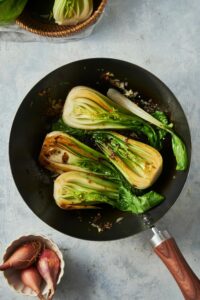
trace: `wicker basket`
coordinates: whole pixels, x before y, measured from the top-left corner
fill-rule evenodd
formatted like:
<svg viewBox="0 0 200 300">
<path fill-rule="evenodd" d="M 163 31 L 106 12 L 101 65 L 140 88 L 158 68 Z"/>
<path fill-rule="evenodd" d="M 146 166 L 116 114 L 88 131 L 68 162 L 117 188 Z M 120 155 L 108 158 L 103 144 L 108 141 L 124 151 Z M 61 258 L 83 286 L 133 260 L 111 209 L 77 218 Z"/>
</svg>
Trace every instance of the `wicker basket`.
<svg viewBox="0 0 200 300">
<path fill-rule="evenodd" d="M 54 23 L 45 23 L 35 18 L 25 9 L 24 11 L 16 21 L 17 24 L 22 28 L 28 31 L 42 36 L 51 37 L 64 37 L 68 36 L 73 35 L 82 31 L 95 23 L 99 18 L 103 12 L 108 0 L 102 0 L 89 18 L 83 22 L 79 24 L 72 26 L 66 26 L 58 25 Z"/>
</svg>

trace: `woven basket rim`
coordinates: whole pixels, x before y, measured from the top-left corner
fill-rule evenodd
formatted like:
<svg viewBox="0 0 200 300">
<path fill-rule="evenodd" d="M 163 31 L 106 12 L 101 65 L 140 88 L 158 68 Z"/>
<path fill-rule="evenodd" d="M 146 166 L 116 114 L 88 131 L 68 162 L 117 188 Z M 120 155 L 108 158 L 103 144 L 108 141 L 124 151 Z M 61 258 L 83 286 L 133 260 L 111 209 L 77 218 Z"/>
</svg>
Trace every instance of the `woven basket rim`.
<svg viewBox="0 0 200 300">
<path fill-rule="evenodd" d="M 45 30 L 35 28 L 34 25 L 35 24 L 38 24 L 38 22 L 35 22 L 33 18 L 25 12 L 17 18 L 16 23 L 19 26 L 23 29 L 35 34 L 48 37 L 54 37 L 56 38 L 70 36 L 80 32 L 94 24 L 96 22 L 103 12 L 108 0 L 101 0 L 101 2 L 98 7 L 92 14 L 88 19 L 81 23 L 73 26 L 66 26 L 54 24 L 52 25 L 49 24 L 45 27 L 53 27 L 54 25 L 54 31 L 53 29 L 49 29 Z M 32 20 L 34 24 L 32 25 L 32 23 L 28 21 Z M 43 26 L 45 26 L 44 23 Z"/>
</svg>

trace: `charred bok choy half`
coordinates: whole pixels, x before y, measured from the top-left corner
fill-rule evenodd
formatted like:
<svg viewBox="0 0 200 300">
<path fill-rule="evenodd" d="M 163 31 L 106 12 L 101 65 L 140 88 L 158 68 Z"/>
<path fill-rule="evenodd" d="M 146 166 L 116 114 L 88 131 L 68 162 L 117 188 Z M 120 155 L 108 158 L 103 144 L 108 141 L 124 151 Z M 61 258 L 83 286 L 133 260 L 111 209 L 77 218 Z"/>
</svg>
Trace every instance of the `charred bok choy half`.
<svg viewBox="0 0 200 300">
<path fill-rule="evenodd" d="M 60 174 L 64 172 L 73 171 L 91 172 L 95 174 L 108 176 L 109 177 L 116 177 L 116 172 L 113 166 L 106 160 L 104 155 L 82 143 L 76 139 L 69 135 L 59 131 L 54 131 L 48 134 L 47 134 L 43 143 L 39 158 L 40 163 L 46 168 L 51 171 L 57 174 Z"/>
<path fill-rule="evenodd" d="M 92 13 L 93 9 L 93 0 L 55 0 L 53 8 L 53 16 L 55 20 L 56 23 L 60 25 L 75 25 L 88 19 Z"/>
<path fill-rule="evenodd" d="M 133 192 L 131 187 L 113 165 L 108 161 L 104 155 L 80 142 L 67 134 L 58 131 L 49 133 L 45 139 L 39 157 L 40 163 L 45 167 L 53 172 L 61 175 L 56 178 L 54 185 L 54 197 L 57 205 L 64 209 L 77 209 L 96 208 L 99 204 L 104 203 L 109 204 L 121 210 L 136 213 L 142 213 L 160 203 L 164 198 L 164 197 L 155 192 L 151 191 L 141 196 L 136 196 Z"/>
<path fill-rule="evenodd" d="M 109 90 L 108 94 L 109 98 L 90 88 L 82 86 L 77 86 L 71 90 L 67 97 L 64 107 L 63 114 L 63 121 L 68 125 L 75 128 L 88 130 L 111 129 L 128 129 L 133 131 L 139 136 L 144 135 L 147 137 L 150 145 L 158 149 L 160 149 L 161 141 L 165 135 L 165 132 L 170 133 L 172 138 L 172 149 L 177 162 L 176 170 L 185 170 L 188 164 L 187 151 L 184 143 L 183 142 L 172 129 L 172 124 L 166 124 L 166 119 L 162 123 L 164 114 L 157 114 L 157 118 L 149 114 L 132 102 L 130 100 L 113 89 Z"/>
</svg>

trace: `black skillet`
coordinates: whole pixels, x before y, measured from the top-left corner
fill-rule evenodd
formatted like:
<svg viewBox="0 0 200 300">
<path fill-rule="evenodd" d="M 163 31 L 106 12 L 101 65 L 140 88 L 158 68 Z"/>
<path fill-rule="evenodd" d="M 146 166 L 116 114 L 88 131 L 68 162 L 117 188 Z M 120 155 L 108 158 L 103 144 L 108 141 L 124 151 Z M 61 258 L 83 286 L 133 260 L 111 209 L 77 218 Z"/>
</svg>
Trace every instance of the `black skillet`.
<svg viewBox="0 0 200 300">
<path fill-rule="evenodd" d="M 51 122 L 55 116 L 53 107 L 58 103 L 64 101 L 69 90 L 76 85 L 85 85 L 96 89 L 103 93 L 107 92 L 107 84 L 100 78 L 103 72 L 109 72 L 114 73 L 116 78 L 127 81 L 132 89 L 139 92 L 147 99 L 153 99 L 163 111 L 170 113 L 170 118 L 174 125 L 175 130 L 181 137 L 187 146 L 188 155 L 190 162 L 191 150 L 191 144 L 190 133 L 186 117 L 181 107 L 173 93 L 156 77 L 149 72 L 133 64 L 119 60 L 103 58 L 94 58 L 73 62 L 57 69 L 45 77 L 34 86 L 24 99 L 18 110 L 14 120 L 11 132 L 9 150 L 11 167 L 13 176 L 18 189 L 23 199 L 34 213 L 47 224 L 65 234 L 82 239 L 101 241 L 112 240 L 127 237 L 140 232 L 152 226 L 155 233 L 154 238 L 154 244 L 158 247 L 163 246 L 163 240 L 167 240 L 164 235 L 157 231 L 152 225 L 163 216 L 174 203 L 178 197 L 184 185 L 189 171 L 179 172 L 175 170 L 175 162 L 170 146 L 166 145 L 166 150 L 162 153 L 164 160 L 164 169 L 159 179 L 152 188 L 165 196 L 165 201 L 158 206 L 152 209 L 144 216 L 138 216 L 127 213 L 120 212 L 111 208 L 107 207 L 101 210 L 99 224 L 112 224 L 112 228 L 98 233 L 97 228 L 90 225 L 96 223 L 98 210 L 64 211 L 57 207 L 53 199 L 53 178 L 41 168 L 38 162 L 38 156 L 45 134 L 50 131 Z M 168 250 L 162 255 L 169 256 L 169 261 L 173 260 Z M 183 288 L 185 276 L 181 287 L 184 294 L 187 292 Z M 167 241 L 174 242 L 168 236 Z M 186 298 L 189 299 L 200 299 L 200 294 L 198 298 Z M 193 274 L 193 279 L 197 281 Z M 200 292 L 200 285 L 198 281 Z"/>
</svg>

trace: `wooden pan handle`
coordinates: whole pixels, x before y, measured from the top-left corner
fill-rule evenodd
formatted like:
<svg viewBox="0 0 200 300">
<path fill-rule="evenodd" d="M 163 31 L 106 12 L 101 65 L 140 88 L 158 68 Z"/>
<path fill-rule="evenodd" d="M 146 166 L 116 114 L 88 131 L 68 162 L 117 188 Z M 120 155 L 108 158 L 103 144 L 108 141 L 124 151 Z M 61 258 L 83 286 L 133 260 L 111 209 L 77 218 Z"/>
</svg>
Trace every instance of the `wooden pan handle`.
<svg viewBox="0 0 200 300">
<path fill-rule="evenodd" d="M 173 276 L 179 286 L 183 295 L 186 300 L 200 300 L 200 281 L 191 269 L 187 263 L 176 243 L 174 239 L 170 236 L 167 231 L 161 232 L 154 228 L 154 236 L 151 241 L 154 246 L 154 251 L 161 259 Z"/>
</svg>

